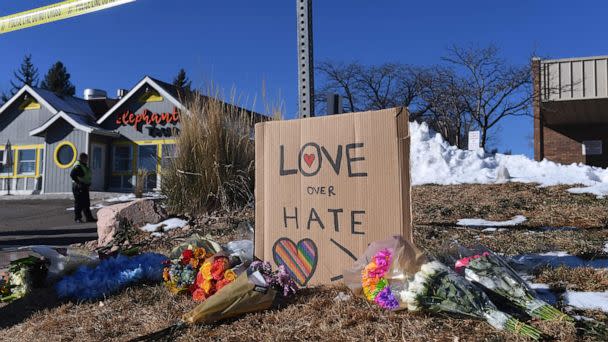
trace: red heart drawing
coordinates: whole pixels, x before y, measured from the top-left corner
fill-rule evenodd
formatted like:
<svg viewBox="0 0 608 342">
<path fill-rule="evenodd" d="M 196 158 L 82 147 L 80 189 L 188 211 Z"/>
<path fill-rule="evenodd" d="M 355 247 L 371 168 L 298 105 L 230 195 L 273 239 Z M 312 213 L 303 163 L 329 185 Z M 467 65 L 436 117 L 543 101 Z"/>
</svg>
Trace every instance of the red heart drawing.
<svg viewBox="0 0 608 342">
<path fill-rule="evenodd" d="M 307 238 L 300 240 L 297 244 L 289 238 L 283 237 L 277 240 L 273 246 L 273 258 L 277 266 L 283 265 L 294 281 L 301 286 L 305 286 L 315 273 L 318 259 L 318 252 L 316 244 L 312 240 Z"/>
<path fill-rule="evenodd" d="M 315 159 L 315 155 L 313 154 L 304 154 L 303 158 L 305 162 L 310 168 Z"/>
</svg>

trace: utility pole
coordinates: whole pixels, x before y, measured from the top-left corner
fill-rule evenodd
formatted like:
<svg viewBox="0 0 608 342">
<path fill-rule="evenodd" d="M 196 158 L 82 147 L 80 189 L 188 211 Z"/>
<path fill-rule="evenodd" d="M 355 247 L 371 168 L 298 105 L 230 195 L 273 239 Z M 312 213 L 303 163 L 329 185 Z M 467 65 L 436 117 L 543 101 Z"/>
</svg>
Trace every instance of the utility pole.
<svg viewBox="0 0 608 342">
<path fill-rule="evenodd" d="M 299 97 L 299 107 L 300 117 L 311 117 L 315 115 L 314 108 L 314 74 L 313 51 L 312 7 L 312 0 L 296 0 L 297 10 L 298 60 L 298 75 Z"/>
</svg>

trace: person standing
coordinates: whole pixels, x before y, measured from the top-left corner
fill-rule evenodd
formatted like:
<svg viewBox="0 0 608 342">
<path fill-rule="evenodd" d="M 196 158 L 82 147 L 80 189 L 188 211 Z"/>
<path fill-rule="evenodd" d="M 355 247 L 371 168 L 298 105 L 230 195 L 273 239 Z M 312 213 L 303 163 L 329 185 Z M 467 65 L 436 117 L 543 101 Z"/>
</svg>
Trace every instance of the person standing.
<svg viewBox="0 0 608 342">
<path fill-rule="evenodd" d="M 81 153 L 70 174 L 73 184 L 72 188 L 74 197 L 75 218 L 75 222 L 82 223 L 82 213 L 84 213 L 87 222 L 96 222 L 96 219 L 92 215 L 90 208 L 90 201 L 89 188 L 92 182 L 92 173 L 88 165 L 88 155 L 85 153 Z"/>
</svg>

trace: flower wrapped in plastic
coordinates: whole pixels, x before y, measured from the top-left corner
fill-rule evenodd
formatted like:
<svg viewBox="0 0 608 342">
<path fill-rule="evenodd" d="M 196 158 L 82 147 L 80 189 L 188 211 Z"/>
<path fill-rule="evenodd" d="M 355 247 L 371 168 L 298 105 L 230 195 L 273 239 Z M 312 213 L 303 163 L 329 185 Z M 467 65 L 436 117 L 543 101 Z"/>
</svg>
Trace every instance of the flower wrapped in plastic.
<svg viewBox="0 0 608 342">
<path fill-rule="evenodd" d="M 541 335 L 538 330 L 497 309 L 485 293 L 468 281 L 440 262 L 429 259 L 411 243 L 400 237 L 394 237 L 388 240 L 371 243 L 364 254 L 355 263 L 352 268 L 344 272 L 344 280 L 354 294 L 370 299 L 383 308 L 394 310 L 406 309 L 413 312 L 420 311 L 451 313 L 484 320 L 497 329 L 509 331 L 538 340 Z"/>
<path fill-rule="evenodd" d="M 9 268 L 8 273 L 0 277 L 0 302 L 8 302 L 25 297 L 29 293 L 34 286 L 41 286 L 46 276 L 47 268 L 46 262 L 42 259 L 32 256 L 20 259 L 11 262 Z"/>
<path fill-rule="evenodd" d="M 481 287 L 490 294 L 509 302 L 532 317 L 538 318 L 544 320 L 563 320 L 572 321 L 572 318 L 558 310 L 549 304 L 542 300 L 537 298 L 534 290 L 530 288 L 526 282 L 512 269 L 504 259 L 483 246 L 478 246 L 472 249 L 468 249 L 461 246 L 453 246 L 449 250 L 449 259 L 452 260 L 456 272 L 464 276 L 465 278 Z"/>
</svg>

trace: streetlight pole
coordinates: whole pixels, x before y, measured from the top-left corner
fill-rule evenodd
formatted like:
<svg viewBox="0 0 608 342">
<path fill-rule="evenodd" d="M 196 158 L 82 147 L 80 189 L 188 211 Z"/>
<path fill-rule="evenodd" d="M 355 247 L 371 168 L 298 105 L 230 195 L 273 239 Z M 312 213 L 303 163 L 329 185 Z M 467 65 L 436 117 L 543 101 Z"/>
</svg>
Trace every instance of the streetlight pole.
<svg viewBox="0 0 608 342">
<path fill-rule="evenodd" d="M 312 0 L 296 0 L 297 12 L 298 62 L 299 109 L 299 117 L 310 117 L 315 116 L 314 107 L 314 74 L 313 51 L 312 9 Z"/>
</svg>

